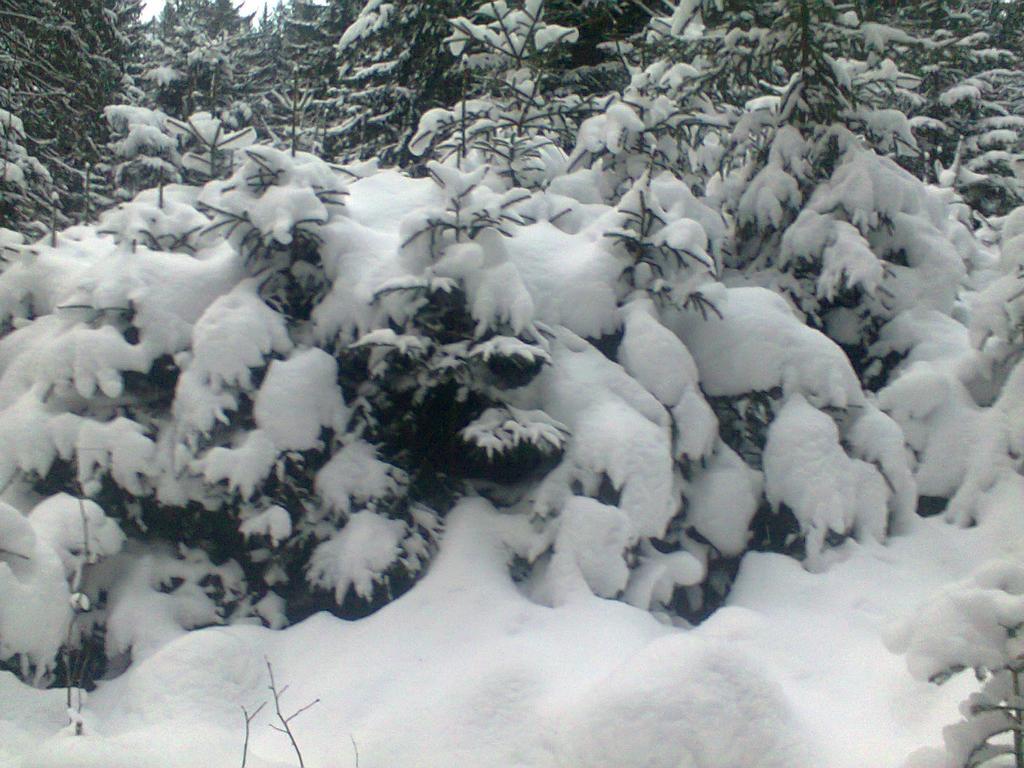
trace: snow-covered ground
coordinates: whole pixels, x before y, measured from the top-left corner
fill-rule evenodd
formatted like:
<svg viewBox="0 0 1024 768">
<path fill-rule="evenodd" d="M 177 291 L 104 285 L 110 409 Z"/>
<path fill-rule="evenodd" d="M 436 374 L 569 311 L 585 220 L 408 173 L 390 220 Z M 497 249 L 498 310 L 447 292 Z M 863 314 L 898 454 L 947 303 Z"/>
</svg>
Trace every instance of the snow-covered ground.
<svg viewBox="0 0 1024 768">
<path fill-rule="evenodd" d="M 1020 552 L 1024 525 L 1019 509 L 998 509 L 973 529 L 958 529 L 936 519 L 924 519 L 886 545 L 846 543 L 813 574 L 785 556 L 748 553 L 728 605 L 695 629 L 673 628 L 621 602 L 581 596 L 554 609 L 529 600 L 507 575 L 505 542 L 517 535 L 518 521 L 471 500 L 452 513 L 442 550 L 427 575 L 411 592 L 366 619 L 349 623 L 322 613 L 281 632 L 243 625 L 195 631 L 173 641 L 116 680 L 102 682 L 84 703 L 84 735 L 75 736 L 67 726 L 64 691 L 29 689 L 8 673 L 0 674 L 0 764 L 13 768 L 74 767 L 132 768 L 241 765 L 245 706 L 250 712 L 269 698 L 266 659 L 283 687 L 285 715 L 318 698 L 320 702 L 291 722 L 307 766 L 355 766 L 366 768 L 453 766 L 676 768 L 865 768 L 896 768 L 915 748 L 940 742 L 941 727 L 958 719 L 957 703 L 973 686 L 969 675 L 938 687 L 911 678 L 904 659 L 885 647 L 884 635 L 935 589 L 968 573 L 986 559 Z M 287 737 L 271 729 L 271 708 L 266 706 L 253 723 L 247 766 L 298 765 Z"/>
</svg>

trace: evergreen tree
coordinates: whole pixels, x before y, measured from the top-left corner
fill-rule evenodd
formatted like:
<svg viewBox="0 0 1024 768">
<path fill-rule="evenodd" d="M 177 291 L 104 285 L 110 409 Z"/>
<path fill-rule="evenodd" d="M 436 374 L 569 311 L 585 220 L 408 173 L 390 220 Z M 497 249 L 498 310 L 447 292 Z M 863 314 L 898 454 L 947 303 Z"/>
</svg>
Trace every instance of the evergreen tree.
<svg viewBox="0 0 1024 768">
<path fill-rule="evenodd" d="M 30 155 L 26 147 L 27 139 L 22 121 L 10 112 L 0 109 L 0 227 L 38 235 L 42 233 L 51 208 L 52 178 L 47 170 L 38 159 Z"/>
<path fill-rule="evenodd" d="M 343 157 L 379 157 L 383 162 L 406 165 L 414 159 L 408 147 L 416 131 L 419 117 L 430 109 L 449 107 L 471 96 L 501 92 L 503 98 L 511 93 L 484 76 L 484 69 L 477 69 L 476 76 L 468 74 L 450 47 L 453 21 L 462 26 L 475 14 L 489 14 L 491 18 L 504 17 L 512 10 L 507 3 L 454 2 L 392 4 L 369 0 L 342 36 L 338 46 L 345 97 L 340 107 L 343 118 L 332 132 L 338 135 Z M 547 25 L 579 28 L 571 40 L 562 40 L 558 49 L 563 58 L 561 66 L 548 68 L 546 89 L 567 101 L 581 100 L 621 84 L 624 72 L 614 56 L 614 40 L 621 40 L 641 29 L 647 13 L 636 7 L 603 0 L 581 4 L 562 2 L 528 3 L 523 6 L 533 14 L 545 16 Z M 492 64 L 501 68 L 500 60 L 517 54 L 507 50 Z"/>
<path fill-rule="evenodd" d="M 229 0 L 176 0 L 166 5 L 157 23 L 151 51 L 147 55 L 148 68 L 143 76 L 149 81 L 156 107 L 169 116 L 178 119 L 186 119 L 194 113 L 206 110 L 236 127 L 249 124 L 251 109 L 240 96 L 244 93 L 244 78 L 236 69 L 237 57 L 249 25 L 249 19 L 240 17 Z"/>
<path fill-rule="evenodd" d="M 295 0 L 279 7 L 273 16 L 267 15 L 254 37 L 261 52 L 254 56 L 254 65 L 260 74 L 254 101 L 260 127 L 277 147 L 307 150 L 326 157 L 334 157 L 336 140 L 327 134 L 327 129 L 337 121 L 337 109 L 342 100 L 338 85 L 337 41 L 351 20 L 348 4 L 337 0 L 325 5 Z"/>
<path fill-rule="evenodd" d="M 886 2 L 686 0 L 633 36 L 594 50 L 596 18 L 612 20 L 616 37 L 637 33 L 638 11 L 610 3 L 367 4 L 333 49 L 325 45 L 347 21 L 343 4 L 293 3 L 254 28 L 222 0 L 178 0 L 152 29 L 155 53 L 107 112 L 123 205 L 28 250 L 8 234 L 0 286 L 0 480 L 92 498 L 142 552 L 184 546 L 168 590 L 198 590 L 200 609 L 175 622 L 190 626 L 255 615 L 274 627 L 324 607 L 356 617 L 393 598 L 418 578 L 437 546 L 448 513 L 464 498 L 486 496 L 510 523 L 508 547 L 525 592 L 550 605 L 588 593 L 695 620 L 722 604 L 743 554 L 753 548 L 789 553 L 816 567 L 845 539 L 878 540 L 910 526 L 919 492 L 949 498 L 948 518 L 968 525 L 989 488 L 1020 471 L 1020 440 L 1007 426 L 1021 407 L 1020 216 L 1006 218 L 999 267 L 976 248 L 963 203 L 982 205 L 960 180 L 929 188 L 920 136 L 929 110 L 982 74 L 968 61 L 952 80 L 928 79 L 940 48 L 966 45 L 944 3 L 927 3 L 901 16 Z M 23 229 L 46 212 L 49 190 L 29 132 L 13 112 L 0 112 L 6 212 Z M 423 152 L 422 178 L 365 164 L 338 169 L 314 154 L 335 152 L 409 163 Z M 54 648 L 77 653 L 93 636 L 55 633 L 21 672 L 52 669 Z M 70 580 L 55 569 L 49 576 L 65 631 Z M 98 599 L 120 575 L 90 571 L 89 596 Z M 278 147 L 254 146 L 250 105 Z M 984 103 L 1013 117 L 1013 84 Z M 964 450 L 951 437 L 961 419 L 979 439 Z M 968 279 L 987 285 L 968 305 L 961 290 Z M 939 361 L 934 338 L 957 350 L 955 362 Z M 101 556 L 115 557 L 123 541 L 113 533 Z M 1 507 L 4 528 L 29 536 Z M 949 37 L 923 33 L 946 19 Z M 337 64 L 351 93 L 335 92 Z"/>
<path fill-rule="evenodd" d="M 577 40 L 580 32 L 574 28 L 547 22 L 544 1 L 519 5 L 485 2 L 477 9 L 476 21 L 462 16 L 451 20 L 453 32 L 446 41 L 452 53 L 460 56 L 463 73 L 463 98 L 451 109 L 436 109 L 425 112 L 409 150 L 420 156 L 432 147 L 441 157 L 456 155 L 460 160 L 471 154 L 470 162 L 487 162 L 502 173 L 513 186 L 534 186 L 544 181 L 558 164 L 552 161 L 574 142 L 577 127 L 589 109 L 585 100 L 576 94 L 556 94 L 554 86 L 558 82 L 559 58 L 565 58 L 565 46 Z"/>
<path fill-rule="evenodd" d="M 383 3 L 378 0 L 369 0 L 338 41 L 340 73 L 344 87 L 344 100 L 340 106 L 341 120 L 331 131 L 339 141 L 338 151 L 343 159 L 377 157 L 382 163 L 406 165 L 410 159 L 407 147 L 421 115 L 428 109 L 454 103 L 459 97 L 461 80 L 456 61 L 444 53 L 444 41 L 450 33 L 449 19 L 470 11 L 473 5 L 469 0 L 448 0 L 426 3 Z"/>
<path fill-rule="evenodd" d="M 872 23 L 877 25 L 879 37 L 890 36 L 888 24 L 897 25 L 913 35 L 917 43 L 906 51 L 905 67 L 920 78 L 919 100 L 905 105 L 920 145 L 920 162 L 904 161 L 905 165 L 922 178 L 954 188 L 974 210 L 984 215 L 1004 214 L 1021 202 L 1023 190 L 1013 167 L 1020 162 L 1022 149 L 1020 104 L 1013 94 L 1020 94 L 1024 79 L 1018 56 L 1014 52 L 1024 28 L 1021 12 L 1014 4 L 995 2 L 936 2 L 881 7 L 869 5 Z"/>
<path fill-rule="evenodd" d="M 109 147 L 111 174 L 115 196 L 128 200 L 141 190 L 166 184 L 182 181 L 182 161 L 178 138 L 170 127 L 167 116 L 158 111 L 139 106 L 120 104 L 108 106 L 104 113 L 110 127 L 111 139 Z"/>
<path fill-rule="evenodd" d="M 76 218 L 84 216 L 92 203 L 86 189 L 91 181 L 91 170 L 100 159 L 100 148 L 106 141 L 106 127 L 101 115 L 104 107 L 115 100 L 130 51 L 127 35 L 131 34 L 141 6 L 137 0 L 88 0 L 79 3 L 33 2 L 6 0 L 0 6 L 0 17 L 3 21 L 0 43 L 0 104 L 23 121 L 26 149 L 47 168 L 52 177 L 62 210 Z"/>
<path fill-rule="evenodd" d="M 275 138 L 280 127 L 277 100 L 270 94 L 288 82 L 291 68 L 284 55 L 284 21 L 285 7 L 282 3 L 272 9 L 268 4 L 264 8 L 258 24 L 250 28 L 239 51 L 238 67 L 246 73 L 246 88 L 253 111 L 253 124 L 261 135 L 275 144 L 280 143 Z"/>
<path fill-rule="evenodd" d="M 894 650 L 905 652 L 911 673 L 917 678 L 941 685 L 964 670 L 971 669 L 982 687 L 960 704 L 961 720 L 943 729 L 944 750 L 920 749 L 913 757 L 913 764 L 925 768 L 952 766 L 959 768 L 989 768 L 1024 765 L 1024 696 L 1024 661 L 1020 654 L 1021 633 L 1024 629 L 1024 570 L 1016 560 L 994 560 L 978 568 L 967 580 L 949 585 L 926 601 L 914 619 L 905 622 L 892 633 L 889 644 Z"/>
</svg>

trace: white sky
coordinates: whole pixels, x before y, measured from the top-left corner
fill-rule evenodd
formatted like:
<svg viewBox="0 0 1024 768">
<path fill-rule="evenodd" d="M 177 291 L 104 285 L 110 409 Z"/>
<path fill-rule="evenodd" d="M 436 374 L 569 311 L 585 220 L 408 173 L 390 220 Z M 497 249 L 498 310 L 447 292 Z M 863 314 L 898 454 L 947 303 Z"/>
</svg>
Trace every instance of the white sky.
<svg viewBox="0 0 1024 768">
<path fill-rule="evenodd" d="M 242 0 L 241 5 L 241 12 L 247 13 L 255 11 L 261 11 L 265 4 L 275 5 L 278 0 Z M 147 0 L 142 19 L 147 20 L 158 13 L 164 6 L 166 0 Z"/>
</svg>

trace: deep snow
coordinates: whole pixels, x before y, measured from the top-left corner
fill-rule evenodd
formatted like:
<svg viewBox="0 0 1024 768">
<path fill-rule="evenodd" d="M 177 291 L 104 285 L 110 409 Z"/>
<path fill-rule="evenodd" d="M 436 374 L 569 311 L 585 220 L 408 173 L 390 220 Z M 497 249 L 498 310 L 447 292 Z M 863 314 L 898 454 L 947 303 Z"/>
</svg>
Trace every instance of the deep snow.
<svg viewBox="0 0 1024 768">
<path fill-rule="evenodd" d="M 32 690 L 7 673 L 0 674 L 0 763 L 15 768 L 240 766 L 244 705 L 251 711 L 268 697 L 265 658 L 272 663 L 288 712 L 319 698 L 321 702 L 292 722 L 307 766 L 355 766 L 355 743 L 362 768 L 453 766 L 700 768 L 895 767 L 920 746 L 940 743 L 941 726 L 957 720 L 957 703 L 973 686 L 969 675 L 938 687 L 912 679 L 903 658 L 886 650 L 882 636 L 935 589 L 963 577 L 988 558 L 1021 553 L 1024 525 L 1018 509 L 999 509 L 973 529 L 956 528 L 935 518 L 917 520 L 910 531 L 883 544 L 849 542 L 826 557 L 822 572 L 810 573 L 787 556 L 748 553 L 727 606 L 695 629 L 671 627 L 621 602 L 581 594 L 553 609 L 529 600 L 508 577 L 506 544 L 522 536 L 521 522 L 478 501 L 465 501 L 451 515 L 441 552 L 422 581 L 411 592 L 364 620 L 346 622 L 322 613 L 280 632 L 251 626 L 218 627 L 187 633 L 88 696 L 83 707 L 85 735 L 75 737 L 67 726 L 63 690 Z M 253 724 L 248 765 L 259 768 L 297 764 L 286 737 L 270 729 L 266 707 Z"/>
</svg>

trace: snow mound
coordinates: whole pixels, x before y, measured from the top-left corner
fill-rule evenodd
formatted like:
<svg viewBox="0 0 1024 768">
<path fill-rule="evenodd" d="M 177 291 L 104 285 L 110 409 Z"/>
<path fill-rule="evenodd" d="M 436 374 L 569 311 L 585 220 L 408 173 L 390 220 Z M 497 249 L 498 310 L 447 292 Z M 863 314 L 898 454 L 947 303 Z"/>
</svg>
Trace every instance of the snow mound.
<svg viewBox="0 0 1024 768">
<path fill-rule="evenodd" d="M 882 650 L 881 627 L 951 578 L 961 578 L 1009 538 L 1021 541 L 1018 509 L 1008 504 L 1001 514 L 1015 521 L 1015 537 L 985 525 L 961 530 L 932 519 L 919 521 L 913 535 L 893 538 L 887 547 L 848 544 L 826 573 L 810 575 L 789 557 L 754 552 L 745 558 L 730 603 L 696 630 L 675 629 L 628 605 L 585 595 L 552 609 L 531 601 L 509 576 L 508 562 L 537 544 L 526 519 L 498 512 L 481 498 L 462 501 L 448 517 L 446 536 L 428 574 L 404 596 L 366 619 L 350 623 L 321 614 L 280 632 L 247 625 L 207 629 L 181 635 L 116 680 L 102 681 L 84 704 L 85 737 L 64 733 L 63 691 L 35 691 L 0 672 L 0 762 L 21 768 L 184 768 L 199 764 L 218 768 L 239 765 L 243 705 L 251 712 L 268 697 L 265 657 L 271 660 L 278 683 L 287 686 L 285 709 L 322 699 L 293 723 L 308 765 L 355 766 L 349 735 L 367 768 L 516 765 L 528 768 L 605 765 L 722 768 L 826 765 L 831 768 L 894 767 L 957 714 L 955 681 L 938 689 L 901 674 L 903 660 Z M 269 729 L 271 714 L 266 709 L 253 721 L 248 764 L 258 768 L 295 765 L 288 738 Z M 643 547 L 639 557 L 654 564 L 636 596 L 658 605 L 656 581 L 688 583 L 701 575 L 698 562 L 661 563 L 662 554 Z M 1005 582 L 988 580 L 983 589 L 1002 587 Z"/>
<path fill-rule="evenodd" d="M 633 768 L 796 768 L 813 765 L 799 745 L 798 727 L 780 687 L 754 665 L 729 649 L 686 635 L 674 635 L 653 642 L 608 675 L 589 687 L 558 726 L 564 746 L 560 755 L 565 763 L 580 768 L 602 768 L 611 765 Z"/>
<path fill-rule="evenodd" d="M 786 393 L 799 393 L 817 407 L 832 406 L 842 408 L 862 403 L 863 397 L 857 376 L 841 348 L 822 334 L 806 326 L 797 319 L 782 298 L 767 289 L 755 287 L 705 289 L 705 294 L 717 311 L 709 311 L 706 317 L 697 311 L 680 312 L 668 320 L 696 361 L 703 390 L 710 396 L 734 396 L 781 387 Z"/>
<path fill-rule="evenodd" d="M 266 684 L 266 664 L 258 645 L 242 634 L 215 628 L 185 635 L 170 642 L 136 666 L 131 674 L 112 683 L 105 693 L 113 705 L 112 714 L 118 718 L 120 728 L 127 729 L 155 723 L 158 718 L 166 721 L 211 720 L 227 719 L 238 715 L 238 706 L 263 697 Z M 209 659 L 219 659 L 215 669 L 210 669 Z"/>
</svg>

